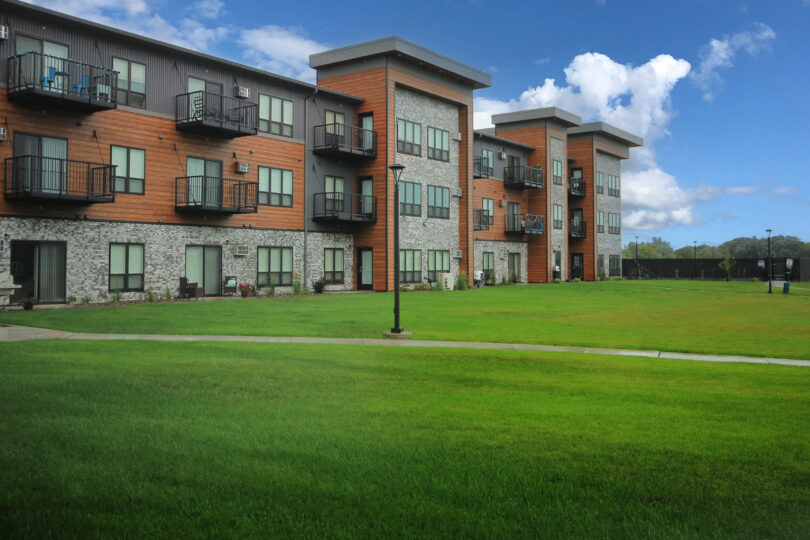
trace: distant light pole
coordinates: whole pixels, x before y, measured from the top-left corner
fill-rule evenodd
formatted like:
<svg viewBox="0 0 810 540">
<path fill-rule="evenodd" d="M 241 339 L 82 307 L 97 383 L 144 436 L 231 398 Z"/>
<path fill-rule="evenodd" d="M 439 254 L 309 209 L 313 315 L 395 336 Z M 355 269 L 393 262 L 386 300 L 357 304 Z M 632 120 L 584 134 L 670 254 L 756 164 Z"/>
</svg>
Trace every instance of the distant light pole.
<svg viewBox="0 0 810 540">
<path fill-rule="evenodd" d="M 390 334 L 402 334 L 403 330 L 400 325 L 400 275 L 399 232 L 400 210 L 398 182 L 405 167 L 400 164 L 394 163 L 388 167 L 392 172 L 394 179 L 394 273 L 395 271 L 394 283 L 395 287 L 394 326 L 391 330 Z"/>
<path fill-rule="evenodd" d="M 769 294 L 773 293 L 772 292 L 772 270 L 771 247 L 771 235 L 772 229 L 765 229 L 768 234 L 768 268 L 769 290 Z"/>
<path fill-rule="evenodd" d="M 637 279 L 640 279 L 640 272 L 638 258 L 638 237 L 636 234 L 635 239 L 635 261 L 636 267 Z"/>
<path fill-rule="evenodd" d="M 693 280 L 696 280 L 697 272 L 696 251 L 697 245 L 696 241 L 693 241 L 694 247 L 694 257 L 693 276 Z"/>
</svg>

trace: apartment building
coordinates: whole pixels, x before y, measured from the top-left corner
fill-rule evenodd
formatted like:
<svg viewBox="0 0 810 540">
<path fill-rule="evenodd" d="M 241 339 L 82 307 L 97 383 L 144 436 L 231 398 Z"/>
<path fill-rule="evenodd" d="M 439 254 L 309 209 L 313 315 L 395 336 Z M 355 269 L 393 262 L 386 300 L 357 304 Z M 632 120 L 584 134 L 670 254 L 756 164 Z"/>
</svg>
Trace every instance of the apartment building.
<svg viewBox="0 0 810 540">
<path fill-rule="evenodd" d="M 491 76 L 407 41 L 393 37 L 316 54 L 309 59 L 318 76 L 313 85 L 12 0 L 4 0 L 0 54 L 7 66 L 0 68 L 0 156 L 4 163 L 4 196 L 0 201 L 0 287 L 7 268 L 18 288 L 14 298 L 35 297 L 42 303 L 60 303 L 72 298 L 98 300 L 116 291 L 126 300 L 179 292 L 181 281 L 198 284 L 196 294 L 217 295 L 233 292 L 235 283 L 289 289 L 297 279 L 305 285 L 324 277 L 328 289 L 392 290 L 394 257 L 399 256 L 401 282 L 419 282 L 445 272 L 472 276 L 479 272 L 530 282 L 549 282 L 558 266 L 561 278 L 572 277 L 567 258 L 571 244 L 569 219 L 556 231 L 555 201 L 563 201 L 563 215 L 568 215 L 566 184 L 569 159 L 619 178 L 618 163 L 638 140 L 605 124 L 582 126 L 578 118 L 557 109 L 495 115 L 495 129 L 473 132 L 473 91 L 490 86 Z M 393 251 L 394 181 L 388 167 L 395 162 L 406 166 L 399 183 L 401 253 Z M 611 243 L 590 233 L 593 254 L 579 265 L 615 253 Z"/>
</svg>

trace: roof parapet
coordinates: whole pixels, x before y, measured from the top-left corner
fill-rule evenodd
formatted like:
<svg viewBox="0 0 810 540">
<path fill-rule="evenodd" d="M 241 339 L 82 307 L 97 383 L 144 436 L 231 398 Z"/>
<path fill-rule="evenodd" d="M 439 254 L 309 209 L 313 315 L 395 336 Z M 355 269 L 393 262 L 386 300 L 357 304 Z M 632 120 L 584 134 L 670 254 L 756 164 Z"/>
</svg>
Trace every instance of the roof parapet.
<svg viewBox="0 0 810 540">
<path fill-rule="evenodd" d="M 539 120 L 554 120 L 568 127 L 573 127 L 580 126 L 582 122 L 581 117 L 557 107 L 547 107 L 492 115 L 492 122 L 497 126 L 502 124 L 524 122 Z"/>
</svg>

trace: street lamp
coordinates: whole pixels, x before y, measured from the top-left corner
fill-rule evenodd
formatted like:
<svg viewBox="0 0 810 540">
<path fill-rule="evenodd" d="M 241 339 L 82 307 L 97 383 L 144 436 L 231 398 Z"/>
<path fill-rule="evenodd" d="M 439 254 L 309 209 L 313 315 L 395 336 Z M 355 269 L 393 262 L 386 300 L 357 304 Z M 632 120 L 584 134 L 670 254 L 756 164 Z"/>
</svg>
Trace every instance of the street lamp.
<svg viewBox="0 0 810 540">
<path fill-rule="evenodd" d="M 402 173 L 405 167 L 400 164 L 395 163 L 389 166 L 394 178 L 394 284 L 395 288 L 394 323 L 394 327 L 386 335 L 390 337 L 396 337 L 401 338 L 410 337 L 410 333 L 404 332 L 400 325 L 400 265 L 399 232 L 400 211 L 399 194 L 399 189 L 398 184 Z"/>
<path fill-rule="evenodd" d="M 771 235 L 772 229 L 765 229 L 768 234 L 768 268 L 769 290 L 769 294 L 773 293 L 772 292 L 772 270 L 771 247 Z"/>
<path fill-rule="evenodd" d="M 693 240 L 694 248 L 694 257 L 693 276 L 693 280 L 696 280 L 697 271 L 696 252 L 697 242 Z"/>
<path fill-rule="evenodd" d="M 635 262 L 637 274 L 637 279 L 640 279 L 640 273 L 638 259 L 638 237 L 639 236 L 635 235 Z"/>
</svg>

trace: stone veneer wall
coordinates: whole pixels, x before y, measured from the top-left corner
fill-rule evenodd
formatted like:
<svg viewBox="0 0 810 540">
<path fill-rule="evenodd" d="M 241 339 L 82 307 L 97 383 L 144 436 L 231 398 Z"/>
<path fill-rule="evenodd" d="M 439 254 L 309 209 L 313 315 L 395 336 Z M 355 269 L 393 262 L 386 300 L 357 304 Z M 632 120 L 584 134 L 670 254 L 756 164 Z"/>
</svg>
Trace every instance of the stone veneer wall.
<svg viewBox="0 0 810 540">
<path fill-rule="evenodd" d="M 604 173 L 605 190 L 603 194 L 596 194 L 597 212 L 604 212 L 605 233 L 597 233 L 597 252 L 604 255 L 605 272 L 609 272 L 609 255 L 621 255 L 622 249 L 622 234 L 608 234 L 608 213 L 617 213 L 621 216 L 621 198 L 608 195 L 608 174 L 620 176 L 621 172 L 621 161 L 614 156 L 596 151 L 596 170 Z"/>
<path fill-rule="evenodd" d="M 428 272 L 428 250 L 446 250 L 450 252 L 450 272 L 454 277 L 459 271 L 459 260 L 453 257 L 459 246 L 459 198 L 453 195 L 454 189 L 459 187 L 459 143 L 453 139 L 459 130 L 458 107 L 442 100 L 398 86 L 395 90 L 395 117 L 421 124 L 422 136 L 421 156 L 399 153 L 395 153 L 395 160 L 406 167 L 402 175 L 402 181 L 421 183 L 422 207 L 420 216 L 402 216 L 400 223 L 400 249 L 420 249 L 422 253 L 422 277 Z M 449 162 L 427 159 L 427 127 L 434 127 L 448 131 L 450 135 Z M 430 185 L 450 188 L 449 219 L 427 218 L 428 194 L 426 188 Z"/>
<path fill-rule="evenodd" d="M 496 282 L 500 283 L 503 278 L 508 272 L 508 253 L 517 252 L 521 253 L 521 259 L 520 282 L 526 283 L 528 274 L 528 244 L 523 242 L 513 242 L 486 240 L 474 240 L 475 257 L 474 270 L 477 272 L 483 270 L 483 252 L 494 252 L 494 262 L 495 266 Z"/>
<path fill-rule="evenodd" d="M 567 237 L 569 226 L 569 220 L 567 198 L 568 172 L 566 142 L 551 136 L 550 141 L 550 152 L 551 156 L 548 165 L 549 172 L 547 174 L 548 180 L 546 184 L 551 202 L 549 209 L 549 214 L 546 219 L 549 226 L 547 230 L 551 231 L 551 245 L 549 253 L 551 266 L 553 270 L 553 252 L 557 250 L 558 245 L 561 252 L 561 271 L 560 276 L 565 279 L 568 260 Z M 563 229 L 553 229 L 553 204 L 559 204 L 563 206 Z M 555 159 L 563 162 L 563 172 L 562 185 L 554 184 L 552 175 L 553 169 L 553 163 Z"/>
<path fill-rule="evenodd" d="M 0 231 L 11 235 L 11 240 L 46 241 L 66 241 L 66 297 L 87 298 L 98 302 L 103 294 L 108 295 L 109 243 L 143 243 L 145 247 L 144 259 L 144 290 L 151 290 L 159 297 L 167 287 L 176 297 L 180 279 L 185 273 L 185 246 L 189 244 L 219 245 L 222 249 L 222 276 L 236 275 L 239 282 L 255 285 L 257 277 L 257 248 L 261 246 L 293 247 L 293 273 L 304 276 L 304 232 L 296 231 L 248 229 L 222 227 L 65 220 L 41 218 L 0 218 Z M 351 235 L 335 233 L 307 233 L 307 274 L 305 282 L 308 286 L 323 275 L 323 251 L 325 247 L 344 248 L 344 284 L 326 286 L 331 290 L 351 289 L 353 280 L 353 243 Z M 138 292 L 122 293 L 123 300 L 143 299 L 146 293 Z M 248 255 L 241 257 L 235 255 L 237 245 L 248 245 Z M 277 287 L 278 292 L 290 291 L 291 287 Z"/>
</svg>

